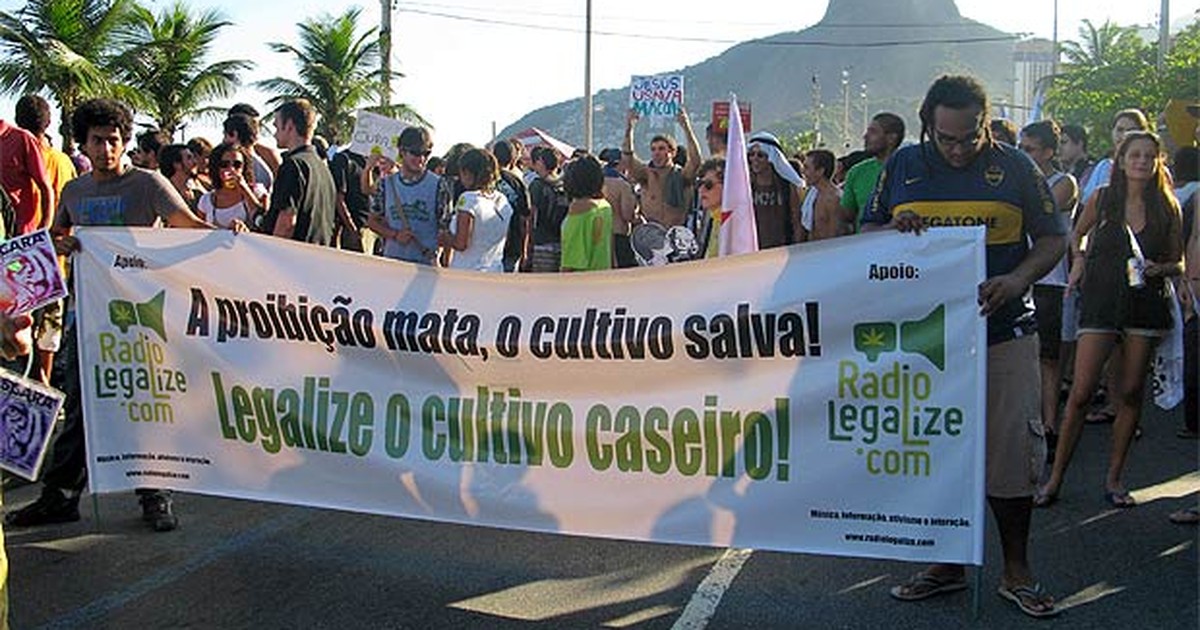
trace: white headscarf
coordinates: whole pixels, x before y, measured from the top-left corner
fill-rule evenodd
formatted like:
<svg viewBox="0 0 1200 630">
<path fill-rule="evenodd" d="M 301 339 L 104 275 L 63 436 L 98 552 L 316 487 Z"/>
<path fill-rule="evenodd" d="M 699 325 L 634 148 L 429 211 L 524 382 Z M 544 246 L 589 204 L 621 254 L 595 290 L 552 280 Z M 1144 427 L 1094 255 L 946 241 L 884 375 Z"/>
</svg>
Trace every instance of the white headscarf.
<svg viewBox="0 0 1200 630">
<path fill-rule="evenodd" d="M 776 173 L 785 180 L 800 188 L 805 187 L 805 181 L 794 169 L 788 161 L 782 150 L 778 140 L 772 133 L 761 131 L 753 134 L 749 137 L 747 151 L 758 149 L 767 155 Z"/>
</svg>

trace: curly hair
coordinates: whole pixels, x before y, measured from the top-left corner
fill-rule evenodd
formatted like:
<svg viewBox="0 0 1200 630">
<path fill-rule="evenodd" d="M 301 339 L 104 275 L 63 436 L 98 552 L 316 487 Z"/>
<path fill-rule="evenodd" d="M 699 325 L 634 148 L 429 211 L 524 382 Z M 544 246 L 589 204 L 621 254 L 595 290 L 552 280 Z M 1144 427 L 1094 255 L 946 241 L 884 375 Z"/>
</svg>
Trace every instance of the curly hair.
<svg viewBox="0 0 1200 630">
<path fill-rule="evenodd" d="M 133 114 L 129 107 L 122 102 L 112 99 L 91 99 L 80 104 L 73 113 L 71 119 L 72 137 L 78 145 L 86 145 L 89 131 L 91 128 L 111 126 L 117 128 L 123 141 L 127 142 L 131 139 L 133 132 Z"/>
</svg>

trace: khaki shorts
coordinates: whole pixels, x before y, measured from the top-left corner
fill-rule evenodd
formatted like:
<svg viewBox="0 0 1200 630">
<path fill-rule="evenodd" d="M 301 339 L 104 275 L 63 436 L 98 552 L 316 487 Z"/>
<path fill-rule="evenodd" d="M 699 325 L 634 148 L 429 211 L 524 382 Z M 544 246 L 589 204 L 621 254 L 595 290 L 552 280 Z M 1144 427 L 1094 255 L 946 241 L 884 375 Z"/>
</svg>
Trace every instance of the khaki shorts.
<svg viewBox="0 0 1200 630">
<path fill-rule="evenodd" d="M 42 351 L 57 352 L 61 349 L 61 343 L 63 332 L 63 300 L 58 300 L 44 306 L 33 313 L 34 321 L 34 332 L 37 349 Z"/>
<path fill-rule="evenodd" d="M 1019 498 L 1032 496 L 1035 492 L 1046 455 L 1046 447 L 1040 409 L 1039 343 L 1036 335 L 1029 335 L 988 347 L 986 493 L 989 497 L 1004 498 Z"/>
</svg>

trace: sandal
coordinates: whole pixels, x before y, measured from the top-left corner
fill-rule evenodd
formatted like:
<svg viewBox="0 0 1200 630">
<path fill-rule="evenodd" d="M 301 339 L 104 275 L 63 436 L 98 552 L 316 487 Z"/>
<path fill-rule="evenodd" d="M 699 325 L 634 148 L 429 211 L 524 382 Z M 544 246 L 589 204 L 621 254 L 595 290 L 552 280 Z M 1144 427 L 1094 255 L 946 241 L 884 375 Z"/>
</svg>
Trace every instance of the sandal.
<svg viewBox="0 0 1200 630">
<path fill-rule="evenodd" d="M 1046 593 L 1040 584 L 1013 587 L 1000 586 L 997 593 L 1003 598 L 1014 603 L 1022 612 L 1032 617 L 1041 618 L 1055 616 L 1062 611 L 1056 607 L 1054 599 Z"/>
<path fill-rule="evenodd" d="M 1200 508 L 1193 507 L 1171 513 L 1168 518 L 1172 523 L 1188 525 L 1189 524 L 1194 525 L 1200 523 Z"/>
<path fill-rule="evenodd" d="M 1106 491 L 1104 494 L 1104 499 L 1112 507 L 1118 509 L 1128 509 L 1136 506 L 1137 504 L 1128 491 L 1123 490 L 1117 491 Z"/>
<path fill-rule="evenodd" d="M 966 589 L 968 585 L 964 576 L 948 577 L 937 576 L 927 570 L 915 574 L 909 581 L 893 587 L 890 591 L 891 596 L 902 601 L 916 601 L 926 599 L 937 595 L 950 593 Z"/>
<path fill-rule="evenodd" d="M 1035 494 L 1032 503 L 1035 508 L 1046 508 L 1051 506 L 1058 501 L 1058 492 L 1051 493 L 1040 487 Z"/>
</svg>

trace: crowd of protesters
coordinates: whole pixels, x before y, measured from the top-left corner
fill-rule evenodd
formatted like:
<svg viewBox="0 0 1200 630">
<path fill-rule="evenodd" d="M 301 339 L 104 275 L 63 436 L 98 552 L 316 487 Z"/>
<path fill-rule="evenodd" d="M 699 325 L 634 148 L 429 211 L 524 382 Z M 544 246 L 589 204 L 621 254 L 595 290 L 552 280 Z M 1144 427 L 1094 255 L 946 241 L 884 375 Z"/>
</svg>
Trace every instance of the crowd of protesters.
<svg viewBox="0 0 1200 630">
<path fill-rule="evenodd" d="M 841 157 L 821 147 L 789 156 L 775 135 L 759 130 L 745 139 L 758 246 L 765 249 L 883 229 L 921 232 L 948 202 L 973 201 L 973 212 L 994 212 L 1020 229 L 988 237 L 988 280 L 979 287 L 980 304 L 989 321 L 988 498 L 1003 538 L 1005 568 L 1000 593 L 1033 617 L 1055 614 L 1055 602 L 1033 578 L 1024 550 L 1031 508 L 1052 506 L 1063 494 L 1066 472 L 1084 425 L 1111 420 L 1113 445 L 1103 496 L 1113 508 L 1135 505 L 1122 479 L 1141 416 L 1148 369 L 1158 343 L 1177 329 L 1184 330 L 1186 395 L 1182 439 L 1197 439 L 1196 357 L 1200 260 L 1196 145 L 1182 148 L 1169 157 L 1140 110 L 1115 113 L 1112 155 L 1095 162 L 1087 152 L 1087 132 L 1079 126 L 1039 120 L 1022 128 L 990 116 L 990 103 L 976 80 L 962 76 L 937 79 L 919 111 L 920 137 L 907 147 L 904 115 L 880 111 L 863 132 L 863 149 Z M 64 256 L 78 248 L 71 228 L 90 225 L 165 226 L 256 232 L 415 264 L 496 273 L 596 271 L 717 256 L 725 178 L 725 135 L 713 122 L 706 128 L 707 159 L 685 111 L 675 119 L 686 141 L 682 150 L 671 133 L 654 135 L 644 162 L 633 143 L 639 118 L 630 112 L 620 147 L 564 155 L 551 148 L 500 138 L 484 148 L 459 143 L 438 158 L 430 129 L 409 126 L 396 140 L 397 157 L 318 148 L 315 110 L 304 100 L 286 102 L 269 119 L 277 149 L 261 139 L 262 115 L 247 104 L 231 108 L 217 146 L 200 137 L 181 144 L 154 130 L 132 136 L 132 112 L 121 102 L 101 99 L 81 103 L 70 122 L 77 153 L 67 156 L 48 142 L 49 108 L 41 98 L 28 95 L 17 104 L 17 127 L 0 120 L 5 216 L 9 236 L 50 226 Z M 65 426 L 54 444 L 40 499 L 6 516 L 9 526 L 30 526 L 75 521 L 86 475 L 74 325 L 56 308 L 34 314 L 38 374 L 49 383 L 55 351 L 67 367 L 56 382 L 68 395 Z M 966 588 L 962 567 L 933 566 L 891 591 L 898 599 L 915 600 Z M 158 532 L 178 525 L 167 490 L 139 490 L 145 521 Z M 1197 522 L 1194 507 L 1171 515 L 1178 522 Z M 1049 468 L 1026 469 L 1013 463 L 1031 456 Z M 983 185 L 994 168 L 1010 175 L 998 184 Z"/>
</svg>

